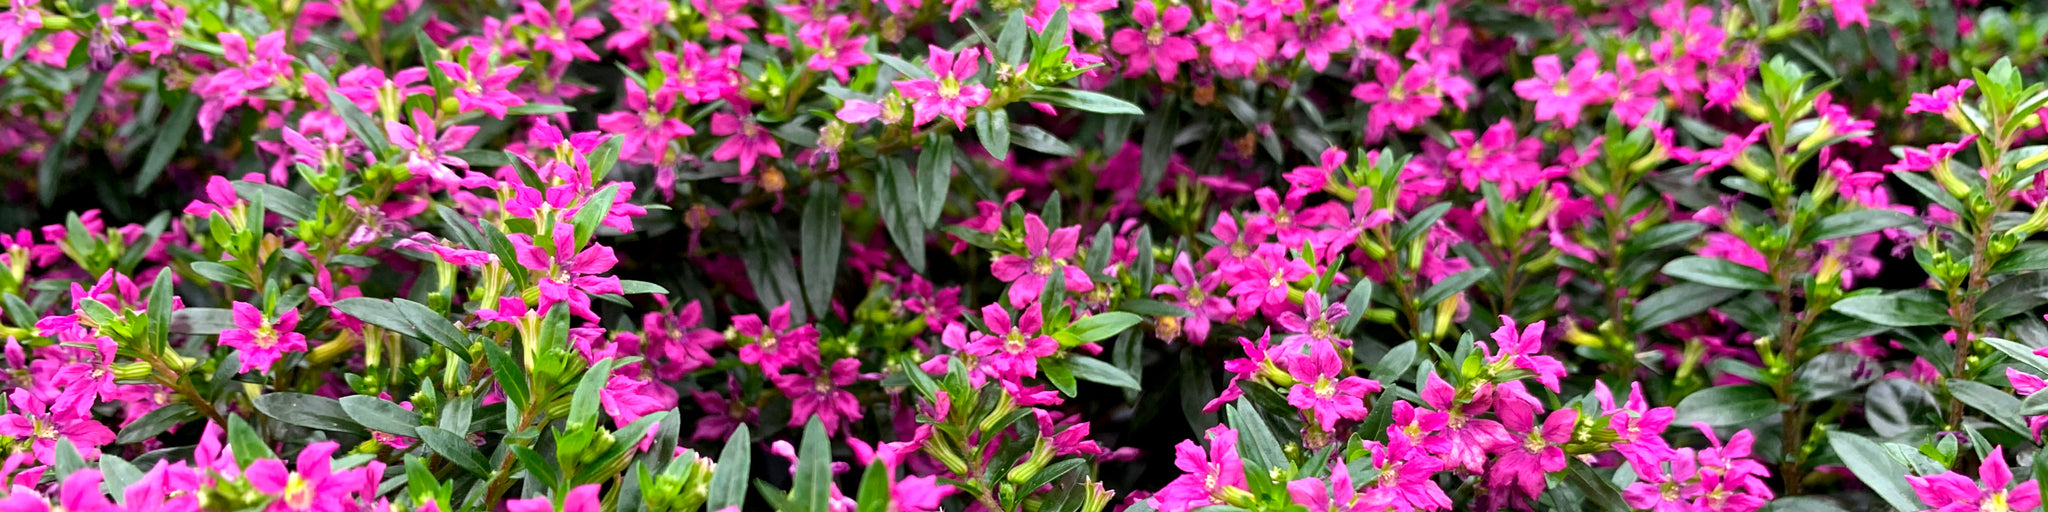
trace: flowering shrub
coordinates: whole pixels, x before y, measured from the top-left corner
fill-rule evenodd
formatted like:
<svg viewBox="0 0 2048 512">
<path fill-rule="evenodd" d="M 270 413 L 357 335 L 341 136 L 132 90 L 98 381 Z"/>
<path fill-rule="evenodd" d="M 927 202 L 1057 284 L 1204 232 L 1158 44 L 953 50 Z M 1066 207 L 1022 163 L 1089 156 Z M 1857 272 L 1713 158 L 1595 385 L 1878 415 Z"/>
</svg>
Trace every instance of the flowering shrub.
<svg viewBox="0 0 2048 512">
<path fill-rule="evenodd" d="M 35 511 L 935 512 L 1570 510 L 2029 510 L 2039 508 L 2048 408 L 2048 254 L 2046 86 L 2035 80 L 2048 37 L 2036 6 L 1980 7 L 1975 0 L 1571 1 L 1266 0 L 494 1 L 13 0 L 0 15 L 0 196 L 0 334 L 6 335 L 0 509 Z"/>
</svg>

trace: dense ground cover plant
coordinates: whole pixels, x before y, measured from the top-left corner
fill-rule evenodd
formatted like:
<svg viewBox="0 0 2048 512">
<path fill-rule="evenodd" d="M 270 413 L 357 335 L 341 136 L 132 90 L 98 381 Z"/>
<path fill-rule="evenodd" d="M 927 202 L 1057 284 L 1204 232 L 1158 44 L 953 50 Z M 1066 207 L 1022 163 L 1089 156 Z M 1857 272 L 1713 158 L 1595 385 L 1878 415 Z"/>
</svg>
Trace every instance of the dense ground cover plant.
<svg viewBox="0 0 2048 512">
<path fill-rule="evenodd" d="M 682 512 L 697 510 L 889 511 L 1968 510 L 2037 510 L 2048 409 L 2048 259 L 2044 132 L 2043 21 L 2037 7 L 1940 0 L 1627 1 L 1209 0 L 401 1 L 13 0 L 0 15 L 0 196 L 0 355 L 0 475 L 4 510 Z"/>
</svg>

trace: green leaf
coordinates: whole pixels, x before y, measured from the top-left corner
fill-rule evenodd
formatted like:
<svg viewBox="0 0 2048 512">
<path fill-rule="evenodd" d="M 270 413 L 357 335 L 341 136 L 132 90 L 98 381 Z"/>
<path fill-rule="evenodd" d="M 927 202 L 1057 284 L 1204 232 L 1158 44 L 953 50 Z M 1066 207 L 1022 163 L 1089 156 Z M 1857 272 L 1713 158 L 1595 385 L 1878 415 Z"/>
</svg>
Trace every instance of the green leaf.
<svg viewBox="0 0 2048 512">
<path fill-rule="evenodd" d="M 1007 159 L 1011 136 L 1007 111 L 999 108 L 977 111 L 974 124 L 979 142 L 992 158 L 999 160 Z"/>
<path fill-rule="evenodd" d="M 1006 63 L 1013 65 L 1021 63 L 1028 57 L 1029 43 L 1033 34 L 1029 33 L 1023 9 L 1013 8 L 1008 11 L 1004 25 L 997 38 L 994 50 L 997 56 Z"/>
<path fill-rule="evenodd" d="M 2035 353 L 2034 349 L 2022 344 L 2000 338 L 1991 338 L 1987 337 L 1980 340 L 2017 362 L 2031 368 L 2036 375 L 2048 375 L 2048 357 L 2044 357 Z"/>
<path fill-rule="evenodd" d="M 1752 385 L 1711 387 L 1688 395 L 1677 405 L 1675 424 L 1702 422 L 1715 427 L 1735 426 L 1758 420 L 1780 412 L 1784 409 L 1768 388 Z"/>
<path fill-rule="evenodd" d="M 37 192 L 42 204 L 47 205 L 52 203 L 58 190 L 57 183 L 59 165 L 74 160 L 62 157 L 98 105 L 109 71 L 95 70 L 87 76 L 74 97 L 74 102 L 69 107 L 69 115 L 59 138 L 48 146 L 38 168 L 38 183 Z"/>
<path fill-rule="evenodd" d="M 1979 307 L 1975 317 L 1977 321 L 1987 323 L 2032 310 L 2044 304 L 2048 304 L 2048 273 L 2026 273 L 2008 276 L 1994 284 L 1978 300 Z"/>
<path fill-rule="evenodd" d="M 1592 468 L 1577 459 L 1569 459 L 1564 479 L 1574 488 L 1592 505 L 1591 509 L 1612 512 L 1631 512 L 1635 509 L 1624 501 L 1615 485 L 1607 479 L 1599 477 Z"/>
<path fill-rule="evenodd" d="M 1139 199 L 1146 199 L 1151 197 L 1157 192 L 1174 154 L 1175 146 L 1175 130 L 1172 119 L 1174 112 L 1171 99 L 1158 107 L 1158 112 L 1148 118 L 1141 142 L 1141 184 L 1138 194 Z"/>
<path fill-rule="evenodd" d="M 618 136 L 608 136 L 606 140 L 593 150 L 586 160 L 591 170 L 591 178 L 593 182 L 604 182 L 606 177 L 616 164 L 621 152 L 624 137 Z M 599 204 L 606 204 L 608 209 L 609 202 Z"/>
<path fill-rule="evenodd" d="M 1191 317 L 1193 314 L 1185 309 L 1173 304 L 1150 299 L 1126 299 L 1120 303 L 1120 308 L 1124 311 L 1148 317 L 1169 317 L 1182 318 Z"/>
<path fill-rule="evenodd" d="M 1440 220 L 1451 208 L 1451 203 L 1438 203 L 1419 212 L 1413 216 L 1396 231 L 1394 242 L 1396 246 L 1406 246 L 1412 243 Z"/>
<path fill-rule="evenodd" d="M 1743 290 L 1775 290 L 1771 276 L 1759 270 L 1724 259 L 1698 256 L 1686 256 L 1674 260 L 1666 264 L 1662 270 L 1666 275 L 1685 280 L 1725 288 Z"/>
<path fill-rule="evenodd" d="M 328 103 L 356 138 L 364 143 L 373 155 L 385 155 L 390 146 L 387 138 L 380 125 L 359 108 L 354 102 L 336 90 L 330 89 L 326 92 Z"/>
<path fill-rule="evenodd" d="M 349 395 L 337 400 L 348 417 L 358 424 L 370 430 L 408 437 L 419 437 L 417 430 L 422 422 L 422 418 L 418 413 L 406 409 L 395 403 L 374 396 L 362 395 Z"/>
<path fill-rule="evenodd" d="M 507 108 L 506 115 L 546 115 L 577 112 L 575 108 L 566 105 L 554 104 L 529 103 L 509 108 Z"/>
<path fill-rule="evenodd" d="M 102 483 L 102 492 L 112 495 L 118 504 L 127 504 L 125 490 L 143 478 L 145 474 L 133 464 L 124 459 L 110 454 L 102 453 L 98 462 L 98 468 L 102 473 L 104 479 Z"/>
<path fill-rule="evenodd" d="M 802 277 L 805 299 L 813 311 L 829 312 L 842 250 L 844 231 L 842 216 L 843 205 L 836 186 L 829 183 L 819 183 L 812 186 L 803 211 L 802 223 L 800 227 L 802 266 Z"/>
<path fill-rule="evenodd" d="M 657 295 L 669 295 L 671 292 L 661 285 L 644 281 L 622 279 L 620 283 L 624 295 L 652 294 Z"/>
<path fill-rule="evenodd" d="M 1073 156 L 1078 153 L 1073 147 L 1052 134 L 1039 127 L 1030 125 L 1011 125 L 1009 129 L 1012 143 L 1030 150 L 1055 156 Z"/>
<path fill-rule="evenodd" d="M 548 459 L 532 449 L 524 446 L 507 444 L 507 446 L 512 455 L 518 462 L 520 467 L 536 478 L 547 483 L 558 490 L 563 480 L 556 463 Z"/>
<path fill-rule="evenodd" d="M 566 419 L 571 426 L 595 427 L 597 416 L 601 409 L 600 394 L 608 383 L 617 360 L 608 358 L 592 364 L 579 380 L 572 397 L 569 414 Z"/>
<path fill-rule="evenodd" d="M 485 466 L 487 461 L 483 454 L 464 436 L 437 427 L 422 426 L 416 428 L 420 438 L 430 450 L 462 468 L 480 476 L 487 476 L 491 473 Z"/>
<path fill-rule="evenodd" d="M 246 289 L 253 288 L 247 274 L 223 264 L 210 261 L 196 261 L 191 264 L 191 270 L 210 281 Z"/>
<path fill-rule="evenodd" d="M 1265 474 L 1274 468 L 1291 467 L 1292 465 L 1279 441 L 1270 428 L 1263 415 L 1258 414 L 1250 404 L 1241 401 L 1230 404 L 1225 411 L 1228 423 L 1238 431 L 1240 447 L 1240 453 L 1248 464 L 1249 474 Z"/>
<path fill-rule="evenodd" d="M 1430 287 L 1418 297 L 1416 307 L 1429 307 L 1434 306 L 1455 295 L 1468 289 L 1492 273 L 1492 269 L 1488 267 L 1479 267 L 1469 269 L 1447 276 Z"/>
<path fill-rule="evenodd" d="M 248 198 L 260 195 L 267 210 L 294 221 L 302 221 L 313 218 L 317 211 L 317 207 L 314 203 L 287 189 L 275 185 L 237 180 L 231 182 L 240 197 Z"/>
<path fill-rule="evenodd" d="M 1708 227 L 1703 224 L 1692 222 L 1673 222 L 1656 226 L 1629 238 L 1623 249 L 1623 254 L 1638 254 L 1665 247 L 1675 245 L 1695 239 Z"/>
<path fill-rule="evenodd" d="M 928 229 L 935 225 L 940 217 L 949 192 L 953 166 L 953 155 L 956 145 L 951 135 L 933 135 L 926 143 L 919 155 L 917 166 L 916 194 L 920 199 L 919 210 L 923 224 Z"/>
<path fill-rule="evenodd" d="M 1095 92 L 1062 88 L 1047 88 L 1025 95 L 1022 101 L 1047 103 L 1057 106 L 1065 107 L 1100 114 L 1145 115 L 1145 112 L 1136 105 L 1109 95 Z"/>
<path fill-rule="evenodd" d="M 336 399 L 316 395 L 288 392 L 274 392 L 259 396 L 254 401 L 255 406 L 261 413 L 286 423 L 316 429 L 341 432 L 361 432 L 363 427 L 351 418 Z"/>
<path fill-rule="evenodd" d="M 364 322 L 404 335 L 418 338 L 419 334 L 415 330 L 413 323 L 400 308 L 391 302 L 380 299 L 365 297 L 355 297 L 335 301 L 333 307 Z"/>
<path fill-rule="evenodd" d="M 1695 283 L 1681 282 L 1645 297 L 1637 304 L 1633 312 L 1634 321 L 1631 327 L 1638 333 L 1646 332 L 1674 321 L 1690 318 L 1708 310 L 1735 296 L 1740 291 Z"/>
<path fill-rule="evenodd" d="M 1106 312 L 1087 317 L 1069 325 L 1064 332 L 1073 336 L 1083 342 L 1094 342 L 1106 339 L 1124 331 L 1142 321 L 1142 317 L 1134 314 L 1122 312 Z"/>
<path fill-rule="evenodd" d="M 1920 504 L 1904 478 L 1907 474 L 1905 467 L 1889 455 L 1884 447 L 1862 436 L 1842 431 L 1832 431 L 1827 434 L 1830 445 L 1835 453 L 1859 480 L 1869 487 L 1894 508 L 1900 512 L 1912 512 L 1925 509 Z"/>
<path fill-rule="evenodd" d="M 1811 241 L 1821 241 L 1849 237 L 1882 230 L 1915 225 L 1919 225 L 1921 221 L 1919 217 L 1888 209 L 1866 209 L 1835 214 L 1819 220 L 1807 237 Z"/>
<path fill-rule="evenodd" d="M 151 411 L 121 429 L 115 440 L 115 444 L 128 444 L 140 442 L 153 438 L 176 426 L 199 419 L 203 416 L 198 410 L 183 402 L 174 402 Z"/>
<path fill-rule="evenodd" d="M 742 505 L 746 496 L 751 460 L 751 434 L 748 426 L 742 422 L 727 440 L 716 461 L 717 466 L 710 481 L 706 504 L 706 509 L 715 511 Z"/>
<path fill-rule="evenodd" d="M 201 308 L 187 307 L 176 311 L 171 315 L 172 319 L 170 326 L 171 332 L 180 334 L 203 335 L 216 335 L 225 330 L 234 327 L 232 312 L 226 309 L 218 308 Z"/>
<path fill-rule="evenodd" d="M 55 459 L 52 465 L 56 476 L 58 480 L 66 479 L 71 475 L 85 468 L 86 464 L 82 455 L 68 438 L 58 439 L 55 449 Z M 246 468 L 246 463 L 240 464 Z"/>
<path fill-rule="evenodd" d="M 491 366 L 492 376 L 504 393 L 507 405 L 522 406 L 528 403 L 530 396 L 527 374 L 522 366 L 505 349 L 494 342 L 488 340 L 480 344 L 486 357 L 486 362 Z"/>
<path fill-rule="evenodd" d="M 1946 379 L 1950 393 L 1964 403 L 1978 410 L 2001 425 L 2017 433 L 2025 433 L 2029 430 L 2026 423 L 2017 413 L 2024 407 L 2022 401 L 2010 392 L 2002 391 L 1985 384 L 1973 381 L 1960 379 Z"/>
<path fill-rule="evenodd" d="M 580 248 L 588 244 L 597 229 L 616 201 L 619 190 L 617 184 L 607 185 L 591 195 L 578 210 L 572 221 L 574 227 L 575 243 Z"/>
<path fill-rule="evenodd" d="M 1070 397 L 1077 396 L 1078 383 L 1072 369 L 1064 360 L 1056 359 L 1048 359 L 1039 364 L 1040 369 L 1044 374 L 1047 381 L 1053 384 L 1055 388 L 1063 394 Z"/>
<path fill-rule="evenodd" d="M 888 465 L 877 461 L 868 465 L 863 475 L 856 499 L 857 507 L 856 512 L 885 512 L 890 510 L 890 497 L 889 492 L 891 475 L 887 469 Z"/>
<path fill-rule="evenodd" d="M 814 415 L 807 422 L 799 449 L 797 467 L 793 477 L 789 503 L 793 512 L 827 512 L 832 480 L 829 442 L 819 418 Z"/>
<path fill-rule="evenodd" d="M 227 431 L 228 441 L 238 465 L 245 468 L 255 461 L 261 459 L 273 459 L 277 458 L 275 454 L 266 444 L 252 427 L 238 415 L 228 415 L 229 424 Z"/>
<path fill-rule="evenodd" d="M 469 334 L 442 315 L 426 305 L 401 298 L 392 299 L 392 304 L 412 326 L 418 337 L 422 337 L 446 348 L 452 353 L 465 361 L 471 360 L 469 349 L 471 342 Z"/>
<path fill-rule="evenodd" d="M 1947 324 L 1951 319 L 1944 305 L 1910 298 L 1898 295 L 1862 295 L 1842 299 L 1834 304 L 1830 309 L 1850 317 L 1880 325 L 1894 327 L 1904 327 Z"/>
<path fill-rule="evenodd" d="M 1079 379 L 1118 387 L 1131 390 L 1142 390 L 1139 382 L 1128 373 L 1107 362 L 1092 358 L 1075 356 L 1067 358 L 1067 362 L 1075 377 Z"/>
<path fill-rule="evenodd" d="M 883 168 L 875 172 L 877 205 L 891 238 L 907 263 L 918 273 L 923 273 L 925 266 L 925 224 L 921 222 L 914 178 L 906 166 L 899 159 L 882 159 Z"/>
<path fill-rule="evenodd" d="M 195 121 L 197 112 L 202 102 L 199 95 L 187 93 L 180 100 L 170 115 L 162 120 L 165 124 L 155 134 L 150 149 L 131 189 L 134 194 L 141 194 L 153 186 L 164 169 L 183 144 L 186 134 Z"/>
</svg>

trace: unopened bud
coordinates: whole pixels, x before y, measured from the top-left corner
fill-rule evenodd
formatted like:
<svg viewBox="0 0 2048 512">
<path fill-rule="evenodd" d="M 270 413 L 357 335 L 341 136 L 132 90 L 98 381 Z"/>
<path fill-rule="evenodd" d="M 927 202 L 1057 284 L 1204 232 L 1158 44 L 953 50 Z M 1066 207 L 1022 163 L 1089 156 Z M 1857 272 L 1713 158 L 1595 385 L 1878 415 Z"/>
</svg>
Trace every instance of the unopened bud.
<svg viewBox="0 0 2048 512">
<path fill-rule="evenodd" d="M 152 367 L 147 363 L 139 361 L 131 361 L 131 362 L 112 364 L 112 372 L 117 380 L 146 380 L 152 375 L 154 371 Z"/>
<path fill-rule="evenodd" d="M 1028 458 L 1008 472 L 1007 477 L 1010 483 L 1021 485 L 1035 477 L 1052 459 L 1053 451 L 1050 446 L 1049 439 L 1041 434 L 1037 439 Z M 1036 489 L 1022 489 L 1022 491 L 1030 492 Z"/>
</svg>

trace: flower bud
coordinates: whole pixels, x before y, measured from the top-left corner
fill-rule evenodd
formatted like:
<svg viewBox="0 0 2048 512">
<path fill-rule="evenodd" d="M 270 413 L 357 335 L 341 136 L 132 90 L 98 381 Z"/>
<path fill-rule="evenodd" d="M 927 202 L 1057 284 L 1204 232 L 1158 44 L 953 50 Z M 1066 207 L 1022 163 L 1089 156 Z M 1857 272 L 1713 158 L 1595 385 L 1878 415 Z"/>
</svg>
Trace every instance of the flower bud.
<svg viewBox="0 0 2048 512">
<path fill-rule="evenodd" d="M 112 364 L 112 372 L 117 380 L 147 380 L 155 371 L 148 363 L 139 361 L 131 361 L 131 362 Z"/>
<path fill-rule="evenodd" d="M 1010 470 L 1007 474 L 1008 482 L 1021 485 L 1035 477 L 1051 461 L 1053 454 L 1048 438 L 1042 435 L 1037 438 L 1030 454 L 1027 459 Z M 1035 489 L 1021 489 L 1027 493 Z"/>
</svg>

